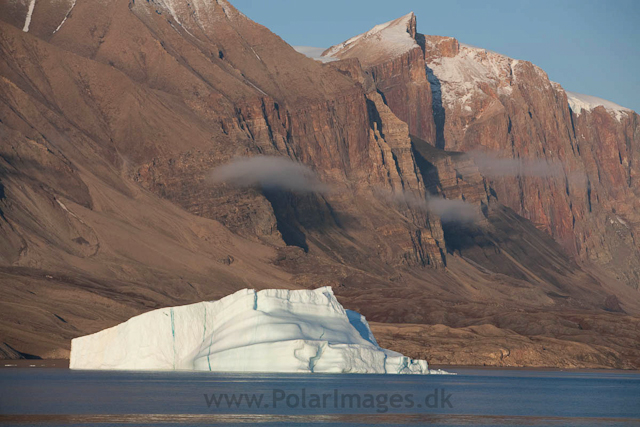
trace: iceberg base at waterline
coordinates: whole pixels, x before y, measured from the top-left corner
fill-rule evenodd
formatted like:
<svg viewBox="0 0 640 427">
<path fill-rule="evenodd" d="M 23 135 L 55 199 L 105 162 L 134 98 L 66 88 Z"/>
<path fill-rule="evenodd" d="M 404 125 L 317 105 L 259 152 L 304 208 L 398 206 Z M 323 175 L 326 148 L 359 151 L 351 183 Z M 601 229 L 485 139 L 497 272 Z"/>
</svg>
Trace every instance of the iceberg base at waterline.
<svg viewBox="0 0 640 427">
<path fill-rule="evenodd" d="M 295 290 L 271 289 L 259 291 L 244 289 L 219 300 L 154 310 L 132 318 L 121 324 L 94 334 L 73 339 L 71 345 L 70 369 L 149 370 L 184 370 L 230 372 L 319 373 L 356 373 L 429 374 L 428 363 L 423 360 L 414 360 L 394 351 L 383 349 L 378 345 L 364 316 L 342 307 L 329 286 L 312 290 Z"/>
</svg>

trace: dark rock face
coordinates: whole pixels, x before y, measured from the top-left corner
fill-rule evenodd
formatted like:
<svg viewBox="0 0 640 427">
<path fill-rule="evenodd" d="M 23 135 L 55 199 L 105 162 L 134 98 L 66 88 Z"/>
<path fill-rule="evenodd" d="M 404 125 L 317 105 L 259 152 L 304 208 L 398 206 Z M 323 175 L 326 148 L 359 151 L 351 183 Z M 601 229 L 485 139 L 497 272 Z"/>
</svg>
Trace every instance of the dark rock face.
<svg viewBox="0 0 640 427">
<path fill-rule="evenodd" d="M 534 171 L 517 175 L 506 173 L 493 175 L 487 170 L 487 188 L 503 204 L 510 207 L 556 239 L 569 253 L 585 262 L 601 265 L 616 277 L 637 289 L 639 281 L 638 209 L 637 160 L 640 145 L 638 115 L 630 111 L 619 113 L 600 107 L 578 113 L 569 110 L 567 97 L 560 85 L 550 82 L 545 72 L 529 62 L 516 60 L 478 48 L 462 45 L 454 38 L 416 35 L 424 48 L 426 67 L 433 92 L 433 109 L 437 136 L 426 140 L 437 147 L 459 151 L 487 150 L 497 153 L 499 158 L 532 161 L 549 165 L 547 172 Z M 396 113 L 405 115 L 406 103 Z M 423 109 L 418 102 L 414 110 Z M 396 112 L 394 104 L 390 103 L 391 109 Z"/>
<path fill-rule="evenodd" d="M 617 248 L 621 274 L 635 264 L 633 252 L 624 252 L 632 240 L 637 167 L 637 115 L 603 130 L 609 113 L 596 109 L 578 114 L 568 110 L 566 96 L 535 66 L 476 53 L 478 61 L 495 61 L 500 78 L 476 78 L 477 86 L 461 105 L 447 103 L 448 82 L 435 66 L 425 69 L 424 61 L 455 58 L 462 48 L 455 40 L 418 35 L 412 13 L 337 49 L 339 61 L 323 64 L 302 56 L 267 29 L 246 18 L 225 1 L 76 2 L 70 14 L 65 2 L 46 16 L 38 2 L 28 34 L 21 30 L 22 9 L 14 4 L 0 6 L 0 55 L 0 280 L 5 298 L 0 304 L 0 333 L 5 343 L 18 351 L 45 357 L 66 357 L 70 338 L 97 331 L 151 308 L 219 298 L 239 288 L 311 288 L 331 284 L 347 307 L 357 309 L 376 321 L 444 325 L 460 329 L 483 322 L 527 336 L 541 333 L 562 341 L 559 312 L 576 311 L 602 326 L 618 315 L 633 325 L 640 307 L 636 292 L 574 262 L 569 254 L 602 254 L 602 244 Z M 236 156 L 281 155 L 308 165 L 331 190 L 324 193 L 296 193 L 280 189 L 242 188 L 210 182 L 211 170 Z M 510 156 L 556 159 L 570 164 L 564 177 L 588 164 L 574 159 L 574 151 L 584 152 L 595 137 L 602 141 L 587 167 L 588 184 L 555 177 L 487 177 L 472 157 L 452 150 L 513 147 Z M 478 215 L 475 223 L 443 222 L 429 205 L 429 197 L 463 200 Z M 635 366 L 636 347 L 621 339 L 616 355 L 597 362 L 609 366 Z M 520 316 L 525 311 L 545 319 L 545 331 L 535 330 Z M 615 231 L 602 241 L 599 228 L 586 220 L 593 216 Z M 600 213 L 613 199 L 618 222 Z M 612 185 L 626 183 L 630 190 L 612 191 Z M 401 40 L 400 47 L 380 41 Z M 594 334 L 579 339 L 596 341 Z"/>
<path fill-rule="evenodd" d="M 423 50 L 416 40 L 416 18 L 412 13 L 387 24 L 387 27 L 379 31 L 373 30 L 351 44 L 344 46 L 337 45 L 324 52 L 342 60 L 358 58 L 365 72 L 371 75 L 378 90 L 383 94 L 385 102 L 399 119 L 407 123 L 411 134 L 431 142 L 435 137 L 435 126 L 433 118 L 431 90 L 424 66 L 424 55 Z M 394 42 L 385 41 L 385 33 L 391 33 L 395 37 Z M 399 35 L 404 34 L 405 38 L 398 47 L 394 46 Z"/>
<path fill-rule="evenodd" d="M 368 69 L 373 77 L 377 87 L 384 96 L 386 103 L 397 117 L 409 125 L 409 132 L 425 140 L 435 140 L 435 125 L 432 112 L 432 101 L 431 90 L 423 64 L 423 54 L 421 49 L 415 48 L 406 54 L 382 64 L 371 65 Z"/>
<path fill-rule="evenodd" d="M 639 170 L 638 159 L 640 155 L 640 117 L 634 112 L 621 113 L 619 120 L 615 115 L 600 106 L 590 111 L 571 112 L 572 129 L 575 140 L 576 153 L 583 162 L 588 179 L 586 205 L 583 209 L 584 223 L 576 237 L 580 257 L 585 260 L 592 261 L 605 266 L 614 276 L 638 289 L 640 282 L 640 198 Z"/>
<path fill-rule="evenodd" d="M 487 205 L 492 196 L 487 190 L 485 181 L 473 159 L 459 152 L 448 152 L 435 148 L 427 142 L 412 136 L 412 142 L 417 159 L 417 163 L 421 170 L 428 191 L 432 194 L 441 194 L 448 199 L 460 199 L 477 206 Z"/>
</svg>

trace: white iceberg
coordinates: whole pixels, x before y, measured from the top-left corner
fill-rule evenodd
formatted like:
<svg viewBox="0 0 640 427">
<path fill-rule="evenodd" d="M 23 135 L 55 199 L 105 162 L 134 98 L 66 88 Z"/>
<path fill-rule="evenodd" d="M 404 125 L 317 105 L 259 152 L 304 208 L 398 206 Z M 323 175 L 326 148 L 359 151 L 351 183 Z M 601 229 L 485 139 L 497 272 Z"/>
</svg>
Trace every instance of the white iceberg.
<svg viewBox="0 0 640 427">
<path fill-rule="evenodd" d="M 121 324 L 94 334 L 73 339 L 71 345 L 70 369 L 151 370 L 187 370 L 229 372 L 332 373 L 429 374 L 428 363 L 423 360 L 414 360 L 396 352 L 379 347 L 363 315 L 343 308 L 329 286 L 313 290 L 292 290 L 272 289 L 259 291 L 244 289 L 219 300 L 156 310 L 132 318 Z"/>
</svg>

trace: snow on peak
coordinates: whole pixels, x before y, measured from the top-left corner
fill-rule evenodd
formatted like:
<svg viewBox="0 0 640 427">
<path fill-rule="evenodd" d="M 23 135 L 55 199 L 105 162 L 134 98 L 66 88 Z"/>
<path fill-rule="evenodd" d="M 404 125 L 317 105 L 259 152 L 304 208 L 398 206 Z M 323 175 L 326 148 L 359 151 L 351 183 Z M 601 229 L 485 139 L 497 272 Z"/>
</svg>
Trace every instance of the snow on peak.
<svg viewBox="0 0 640 427">
<path fill-rule="evenodd" d="M 322 56 L 322 54 L 327 48 L 322 48 L 306 46 L 292 46 L 296 51 L 306 56 L 315 60 L 320 61 L 324 63 L 335 61 L 339 59 L 329 56 Z"/>
<path fill-rule="evenodd" d="M 294 372 L 430 374 L 426 361 L 411 359 L 399 353 L 379 347 L 364 316 L 343 308 L 335 297 L 330 286 L 311 290 L 270 289 L 259 291 L 244 289 L 219 300 L 154 310 L 132 318 L 114 327 L 89 335 L 73 339 L 71 345 L 70 369 L 163 370 L 187 370 L 229 372 Z"/>
<path fill-rule="evenodd" d="M 351 38 L 346 41 L 329 48 L 323 55 L 338 58 L 357 57 L 363 62 L 372 62 L 386 56 L 391 58 L 402 54 L 416 47 L 419 47 L 415 39 L 416 25 L 415 13 L 411 12 L 410 13 L 397 19 L 376 26 L 364 33 Z"/>
<path fill-rule="evenodd" d="M 583 110 L 590 111 L 597 107 L 602 106 L 619 121 L 632 110 L 621 106 L 612 102 L 593 96 L 567 91 L 565 91 L 567 95 L 569 105 L 574 113 L 578 116 Z"/>
<path fill-rule="evenodd" d="M 446 107 L 453 108 L 458 106 L 469 114 L 475 113 L 472 106 L 474 98 L 486 96 L 481 86 L 488 85 L 496 90 L 499 95 L 511 95 L 514 85 L 518 84 L 518 77 L 525 68 L 521 68 L 527 63 L 539 77 L 536 84 L 547 87 L 551 87 L 558 91 L 564 91 L 558 83 L 550 81 L 546 72 L 533 64 L 522 61 L 488 50 L 459 42 L 451 37 L 425 36 L 426 58 L 429 79 L 431 83 L 434 97 L 439 98 Z M 632 110 L 603 99 L 592 96 L 565 91 L 572 111 L 578 115 L 584 110 L 589 111 L 599 106 L 603 107 L 619 121 Z"/>
<path fill-rule="evenodd" d="M 454 49 L 449 56 L 439 54 L 427 55 L 428 76 L 434 90 L 434 96 L 439 96 L 444 104 L 450 107 L 457 105 L 464 107 L 465 111 L 472 112 L 471 108 L 468 104 L 473 101 L 474 95 L 483 93 L 480 85 L 487 84 L 497 89 L 498 93 L 507 95 L 511 93 L 512 87 L 516 80 L 516 69 L 520 61 L 492 51 L 466 44 L 458 43 L 457 51 Z M 434 36 L 425 36 L 426 47 L 437 52 L 439 42 L 449 42 L 453 39 Z"/>
</svg>

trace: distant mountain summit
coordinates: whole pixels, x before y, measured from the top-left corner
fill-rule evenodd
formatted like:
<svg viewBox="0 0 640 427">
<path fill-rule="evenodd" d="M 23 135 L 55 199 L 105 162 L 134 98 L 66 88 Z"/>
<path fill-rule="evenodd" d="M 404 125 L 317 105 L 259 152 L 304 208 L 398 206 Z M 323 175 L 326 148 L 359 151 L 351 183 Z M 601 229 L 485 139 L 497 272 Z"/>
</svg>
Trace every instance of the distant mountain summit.
<svg viewBox="0 0 640 427">
<path fill-rule="evenodd" d="M 322 55 L 342 59 L 356 57 L 366 66 L 376 62 L 393 58 L 419 47 L 416 41 L 416 18 L 413 12 L 389 22 L 375 26 L 370 30 L 365 33 L 355 36 L 344 42 L 327 49 Z"/>
</svg>

